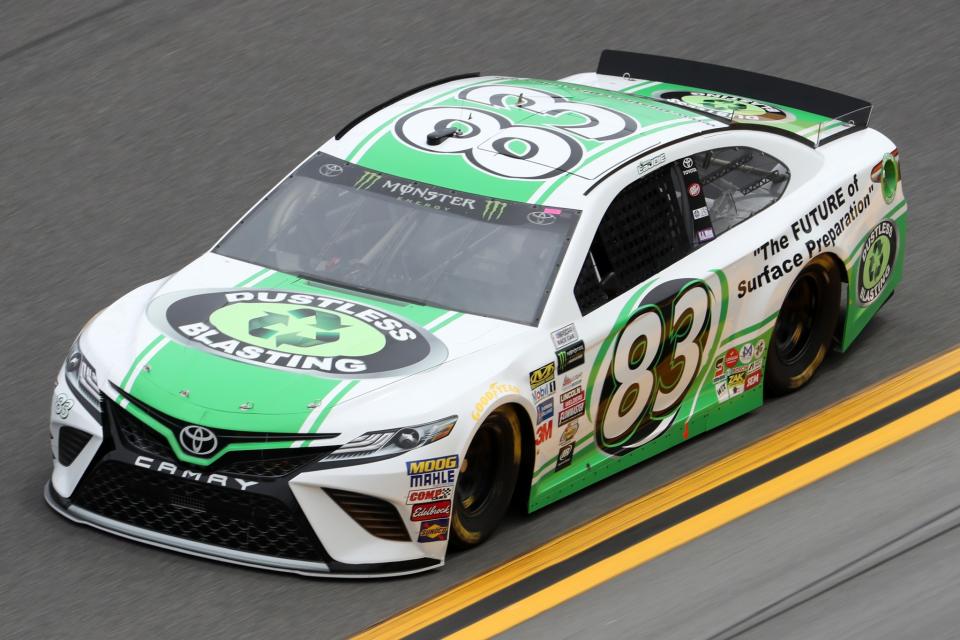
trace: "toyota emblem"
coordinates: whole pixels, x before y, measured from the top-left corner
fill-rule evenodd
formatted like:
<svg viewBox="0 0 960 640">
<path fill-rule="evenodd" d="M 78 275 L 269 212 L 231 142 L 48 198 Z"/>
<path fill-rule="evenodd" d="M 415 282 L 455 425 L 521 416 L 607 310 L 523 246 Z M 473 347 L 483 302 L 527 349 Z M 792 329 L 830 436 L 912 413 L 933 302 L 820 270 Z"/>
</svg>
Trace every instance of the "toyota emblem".
<svg viewBox="0 0 960 640">
<path fill-rule="evenodd" d="M 339 176 L 343 171 L 343 166 L 333 163 L 328 163 L 321 166 L 318 171 L 322 176 L 331 178 Z"/>
<path fill-rule="evenodd" d="M 544 211 L 534 211 L 527 214 L 527 219 L 530 223 L 543 226 L 552 224 L 555 220 L 555 215 L 547 213 Z"/>
<path fill-rule="evenodd" d="M 179 441 L 184 450 L 192 454 L 200 456 L 208 455 L 216 450 L 218 443 L 217 438 L 214 432 L 204 427 L 196 425 L 188 425 L 181 430 L 179 434 Z"/>
</svg>

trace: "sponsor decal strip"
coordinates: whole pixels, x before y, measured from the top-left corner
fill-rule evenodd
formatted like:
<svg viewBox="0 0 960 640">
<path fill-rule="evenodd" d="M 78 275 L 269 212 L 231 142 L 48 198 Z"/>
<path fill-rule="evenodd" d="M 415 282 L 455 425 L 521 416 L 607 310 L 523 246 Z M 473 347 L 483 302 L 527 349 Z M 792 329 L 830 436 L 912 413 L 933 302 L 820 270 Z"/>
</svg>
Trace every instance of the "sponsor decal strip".
<svg viewBox="0 0 960 640">
<path fill-rule="evenodd" d="M 462 313 L 450 311 L 440 316 L 423 327 L 427 331 L 435 332 L 449 324 L 463 315 Z"/>
<path fill-rule="evenodd" d="M 359 638 L 452 637 L 490 637 L 653 558 L 924 429 L 960 411 L 960 348 L 956 348 L 805 418 L 769 436 L 545 543 L 540 547 L 488 571 L 355 636 Z M 491 615 L 502 603 L 513 603 Z"/>
<path fill-rule="evenodd" d="M 731 335 L 723 341 L 722 346 L 726 346 L 732 342 L 740 340 L 753 333 L 764 328 L 769 324 L 775 320 L 780 310 L 776 311 L 766 318 Z"/>
</svg>

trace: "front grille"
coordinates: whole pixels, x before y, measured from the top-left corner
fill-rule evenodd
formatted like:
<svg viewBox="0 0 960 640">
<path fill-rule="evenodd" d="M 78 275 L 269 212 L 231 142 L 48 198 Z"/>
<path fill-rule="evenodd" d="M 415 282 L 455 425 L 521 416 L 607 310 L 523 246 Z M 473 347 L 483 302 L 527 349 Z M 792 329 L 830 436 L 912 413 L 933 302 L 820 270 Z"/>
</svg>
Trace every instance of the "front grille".
<svg viewBox="0 0 960 640">
<path fill-rule="evenodd" d="M 141 469 L 117 462 L 105 461 L 84 479 L 73 498 L 73 504 L 108 518 L 138 527 L 184 539 L 262 555 L 308 561 L 323 561 L 320 544 L 302 516 L 277 499 L 268 496 L 213 486 Z"/>
<path fill-rule="evenodd" d="M 65 466 L 72 464 L 81 451 L 91 438 L 91 434 L 69 426 L 62 426 L 59 431 L 58 442 L 59 440 L 58 453 L 59 462 Z"/>
<path fill-rule="evenodd" d="M 327 488 L 326 491 L 340 507 L 368 532 L 377 537 L 389 540 L 404 541 L 410 540 L 407 530 L 395 507 L 386 501 L 370 496 L 347 491 Z"/>
<path fill-rule="evenodd" d="M 338 447 L 329 446 L 300 449 L 280 448 L 229 452 L 216 462 L 207 467 L 178 464 L 198 471 L 217 472 L 267 479 L 283 477 L 322 457 Z M 164 436 L 112 401 L 109 407 L 109 418 L 115 425 L 124 444 L 129 448 L 154 457 L 175 460 L 175 455 Z"/>
</svg>

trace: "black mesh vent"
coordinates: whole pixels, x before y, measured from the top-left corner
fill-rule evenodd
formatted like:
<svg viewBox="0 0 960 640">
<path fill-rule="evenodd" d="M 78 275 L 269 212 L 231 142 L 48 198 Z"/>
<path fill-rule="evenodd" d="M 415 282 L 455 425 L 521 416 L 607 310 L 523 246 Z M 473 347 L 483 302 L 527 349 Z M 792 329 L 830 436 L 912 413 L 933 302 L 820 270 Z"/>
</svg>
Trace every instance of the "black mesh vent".
<svg viewBox="0 0 960 640">
<path fill-rule="evenodd" d="M 209 467 L 193 467 L 177 461 L 178 466 L 193 468 L 198 471 L 209 472 L 220 472 L 260 478 L 278 478 L 293 473 L 305 465 L 322 457 L 338 447 L 313 447 L 301 449 L 285 448 L 230 452 Z M 159 458 L 176 460 L 174 453 L 163 436 L 115 403 L 111 403 L 109 415 L 125 445 L 129 448 Z"/>
<path fill-rule="evenodd" d="M 368 532 L 377 537 L 389 540 L 402 541 L 410 541 L 407 530 L 395 507 L 387 502 L 371 496 L 340 490 L 326 489 L 326 491 L 340 507 Z"/>
<path fill-rule="evenodd" d="M 72 499 L 75 505 L 109 518 L 138 527 L 188 540 L 269 556 L 311 561 L 323 561 L 320 544 L 301 515 L 291 510 L 281 501 L 268 496 L 213 486 L 145 470 L 114 462 L 103 462 L 83 481 Z"/>
<path fill-rule="evenodd" d="M 58 455 L 58 459 L 60 463 L 66 466 L 72 464 L 83 448 L 91 438 L 91 434 L 68 426 L 62 426 L 59 431 L 58 442 L 59 440 Z"/>
<path fill-rule="evenodd" d="M 669 167 L 665 167 L 631 184 L 618 195 L 605 213 L 575 287 L 575 294 L 582 312 L 586 313 L 609 299 L 634 287 L 685 256 L 691 249 Z M 615 274 L 605 291 L 600 288 L 598 276 L 602 278 L 611 272 Z"/>
</svg>

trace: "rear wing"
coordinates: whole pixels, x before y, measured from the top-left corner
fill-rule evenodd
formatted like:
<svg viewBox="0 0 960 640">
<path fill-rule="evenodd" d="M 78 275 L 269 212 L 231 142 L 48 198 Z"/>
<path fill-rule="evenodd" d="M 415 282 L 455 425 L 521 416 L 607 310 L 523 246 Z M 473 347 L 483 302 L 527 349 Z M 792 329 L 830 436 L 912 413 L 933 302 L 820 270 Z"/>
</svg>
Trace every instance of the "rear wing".
<svg viewBox="0 0 960 640">
<path fill-rule="evenodd" d="M 815 147 L 852 132 L 866 128 L 873 105 L 864 100 L 802 83 L 729 67 L 655 55 L 613 50 L 603 50 L 597 69 L 598 74 L 656 81 L 642 86 L 635 92 L 628 88 L 628 92 L 666 101 L 724 119 L 732 126 L 754 128 L 781 133 Z M 736 105 L 737 97 L 748 99 Z"/>
</svg>

